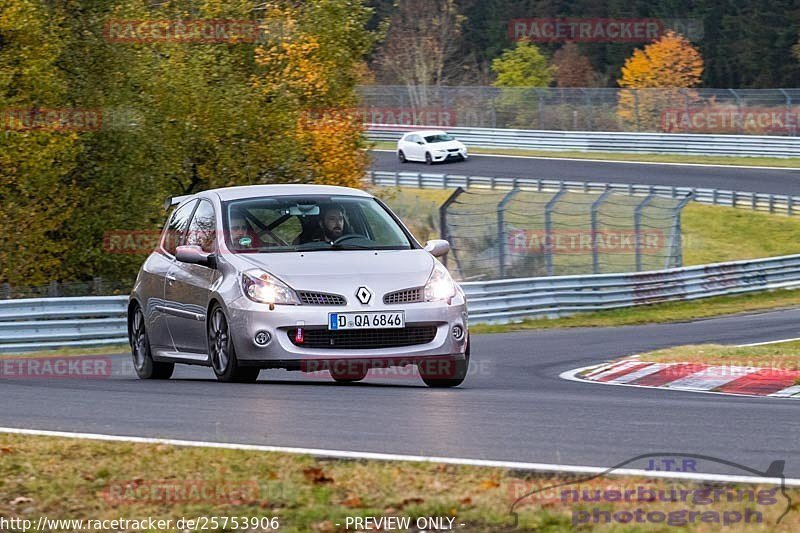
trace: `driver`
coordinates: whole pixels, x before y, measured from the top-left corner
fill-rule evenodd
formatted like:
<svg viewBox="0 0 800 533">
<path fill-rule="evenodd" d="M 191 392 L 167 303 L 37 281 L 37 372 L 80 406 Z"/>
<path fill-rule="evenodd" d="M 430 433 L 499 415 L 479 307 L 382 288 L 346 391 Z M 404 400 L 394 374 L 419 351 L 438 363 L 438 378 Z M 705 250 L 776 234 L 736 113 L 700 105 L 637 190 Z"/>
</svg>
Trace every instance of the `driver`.
<svg viewBox="0 0 800 533">
<path fill-rule="evenodd" d="M 261 245 L 260 241 L 257 236 L 252 230 L 243 213 L 239 212 L 232 212 L 230 215 L 230 234 L 232 245 L 238 250 L 245 250 L 257 248 Z"/>
<path fill-rule="evenodd" d="M 342 236 L 344 233 L 344 223 L 345 225 L 344 211 L 342 207 L 337 205 L 331 205 L 324 210 L 322 214 L 322 227 L 325 241 L 332 243 Z"/>
</svg>

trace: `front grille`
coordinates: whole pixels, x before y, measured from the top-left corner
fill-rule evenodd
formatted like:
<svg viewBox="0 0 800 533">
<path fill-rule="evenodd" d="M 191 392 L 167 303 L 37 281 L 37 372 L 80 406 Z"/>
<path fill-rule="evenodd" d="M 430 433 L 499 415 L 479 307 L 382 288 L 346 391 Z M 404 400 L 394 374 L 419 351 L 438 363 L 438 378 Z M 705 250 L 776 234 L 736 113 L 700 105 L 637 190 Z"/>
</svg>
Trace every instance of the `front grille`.
<svg viewBox="0 0 800 533">
<path fill-rule="evenodd" d="M 417 303 L 423 301 L 423 288 L 419 287 L 418 288 L 406 289 L 385 294 L 383 298 L 384 304 Z"/>
<path fill-rule="evenodd" d="M 459 152 L 460 149 L 456 148 L 452 148 L 454 149 L 448 149 L 448 152 L 454 153 L 452 152 Z"/>
<path fill-rule="evenodd" d="M 317 292 L 305 291 L 299 291 L 298 294 L 302 303 L 308 305 L 346 305 L 346 299 L 340 295 Z"/>
<path fill-rule="evenodd" d="M 413 326 L 397 329 L 371 329 L 334 331 L 323 329 L 303 329 L 303 343 L 296 342 L 297 328 L 289 329 L 287 333 L 290 341 L 297 346 L 306 348 L 331 349 L 373 349 L 397 347 L 417 345 L 432 342 L 436 335 L 437 330 L 436 326 Z"/>
</svg>

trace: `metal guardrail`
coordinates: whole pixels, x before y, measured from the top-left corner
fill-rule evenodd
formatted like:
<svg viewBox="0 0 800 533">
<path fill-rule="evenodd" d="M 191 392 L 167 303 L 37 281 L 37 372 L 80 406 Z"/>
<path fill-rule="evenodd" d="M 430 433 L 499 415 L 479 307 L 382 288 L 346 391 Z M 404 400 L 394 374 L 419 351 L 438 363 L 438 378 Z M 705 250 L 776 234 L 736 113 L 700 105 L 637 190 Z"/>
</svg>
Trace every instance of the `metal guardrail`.
<svg viewBox="0 0 800 533">
<path fill-rule="evenodd" d="M 582 312 L 603 310 L 784 288 L 800 287 L 800 254 L 781 257 L 731 262 L 637 273 L 542 277 L 463 283 L 467 298 L 471 323 L 501 323 L 530 318 L 555 317 Z M 81 347 L 127 343 L 125 315 L 127 296 L 106 297 L 64 298 L 0 301 L 0 352 L 20 352 L 66 346 Z"/>
<path fill-rule="evenodd" d="M 453 189 L 460 187 L 466 188 L 510 190 L 516 187 L 522 190 L 541 192 L 556 192 L 562 190 L 587 193 L 601 193 L 608 190 L 635 195 L 646 195 L 653 194 L 676 199 L 692 194 L 692 200 L 703 204 L 733 207 L 780 214 L 795 215 L 800 207 L 800 196 L 793 196 L 703 188 L 655 185 L 552 180 L 518 177 L 499 177 L 407 172 L 370 171 L 366 177 L 366 181 L 377 186 Z"/>
<path fill-rule="evenodd" d="M 690 134 L 618 132 L 534 130 L 472 128 L 451 127 L 446 130 L 469 147 L 527 149 L 537 150 L 636 153 L 778 157 L 800 157 L 800 137 L 778 136 Z M 407 126 L 380 124 L 368 124 L 366 137 L 371 141 L 396 142 L 404 131 L 425 129 L 419 126 Z"/>
<path fill-rule="evenodd" d="M 18 352 L 56 348 L 65 346 L 76 347 L 104 346 L 127 343 L 127 326 L 126 317 L 128 296 L 107 296 L 100 297 L 43 298 L 27 299 L 0 300 L 0 352 Z"/>
<path fill-rule="evenodd" d="M 772 289 L 800 287 L 800 254 L 774 258 L 731 262 L 638 273 L 568 276 L 473 282 L 463 284 L 468 297 L 470 322 L 507 322 L 524 318 L 558 317 L 579 312 L 605 310 L 674 301 L 690 300 L 715 296 L 739 294 Z"/>
</svg>

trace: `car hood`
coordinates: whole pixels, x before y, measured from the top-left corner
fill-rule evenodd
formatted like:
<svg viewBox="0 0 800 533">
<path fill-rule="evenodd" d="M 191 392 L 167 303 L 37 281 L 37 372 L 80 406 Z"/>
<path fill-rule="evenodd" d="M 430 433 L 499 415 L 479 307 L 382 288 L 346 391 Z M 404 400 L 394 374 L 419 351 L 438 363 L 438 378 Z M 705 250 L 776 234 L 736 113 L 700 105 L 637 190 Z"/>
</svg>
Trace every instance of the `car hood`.
<svg viewBox="0 0 800 533">
<path fill-rule="evenodd" d="M 442 142 L 434 143 L 430 143 L 427 145 L 435 149 L 442 149 L 444 150 L 457 148 L 460 149 L 464 147 L 464 146 L 460 141 L 455 140 L 451 141 Z"/>
<path fill-rule="evenodd" d="M 360 250 L 344 250 L 282 253 L 242 254 L 238 255 L 242 262 L 264 270 L 276 276 L 297 290 L 308 290 L 349 295 L 363 285 L 380 292 L 423 286 L 427 281 L 433 268 L 434 258 L 427 252 L 421 249 L 412 250 L 388 250 L 382 251 Z"/>
</svg>

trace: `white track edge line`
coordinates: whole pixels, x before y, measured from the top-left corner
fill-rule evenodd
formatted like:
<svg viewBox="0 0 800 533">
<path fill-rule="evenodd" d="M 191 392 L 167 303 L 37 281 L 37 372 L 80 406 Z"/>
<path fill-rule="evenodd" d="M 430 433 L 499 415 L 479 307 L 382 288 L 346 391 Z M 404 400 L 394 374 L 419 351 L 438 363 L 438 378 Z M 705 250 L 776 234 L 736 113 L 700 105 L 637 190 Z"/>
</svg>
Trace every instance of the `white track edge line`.
<svg viewBox="0 0 800 533">
<path fill-rule="evenodd" d="M 126 436 L 0 427 L 0 433 L 117 442 L 127 442 L 143 444 L 158 444 L 188 447 L 197 447 L 310 455 L 342 459 L 358 459 L 451 464 L 456 465 L 500 468 L 531 471 L 583 474 L 603 474 L 617 476 L 638 476 L 650 478 L 677 479 L 700 481 L 715 481 L 732 483 L 781 484 L 781 479 L 755 476 L 650 471 L 641 469 L 623 468 L 607 472 L 610 467 L 599 467 L 491 460 L 395 454 L 273 446 L 184 440 L 161 438 Z M 787 478 L 783 481 L 786 486 L 800 486 L 800 479 Z"/>
<path fill-rule="evenodd" d="M 737 345 L 735 347 L 750 347 L 782 343 L 787 342 L 800 341 L 800 336 L 795 338 L 783 339 L 777 340 L 760 342 Z"/>
<path fill-rule="evenodd" d="M 587 369 L 593 368 L 597 365 L 593 365 L 586 367 L 562 372 L 558 377 L 565 380 L 591 384 L 616 386 L 633 387 L 643 389 L 701 394 L 725 395 L 739 398 L 770 399 L 782 401 L 785 400 L 798 400 L 798 397 L 780 397 L 765 395 L 739 394 L 715 391 L 688 389 L 671 389 L 673 388 L 623 383 L 601 382 L 576 377 L 578 374 Z"/>
<path fill-rule="evenodd" d="M 543 156 L 508 155 L 479 153 L 473 153 L 469 156 L 524 159 L 578 161 L 585 162 L 627 164 L 652 165 L 677 166 L 707 167 L 716 168 L 731 168 L 744 169 L 767 170 L 784 170 L 795 171 L 800 170 L 798 167 L 783 167 L 761 166 L 690 163 L 665 162 L 649 161 L 636 161 L 614 160 L 579 158 L 572 158 L 553 156 L 549 157 Z M 397 150 L 389 149 L 372 149 L 367 151 L 382 152 L 389 152 L 393 153 Z"/>
</svg>

